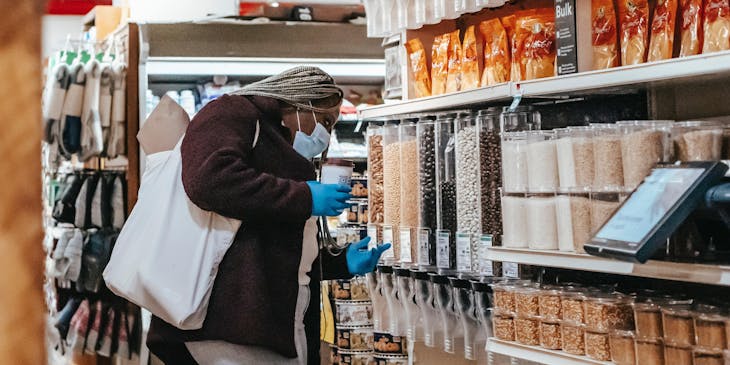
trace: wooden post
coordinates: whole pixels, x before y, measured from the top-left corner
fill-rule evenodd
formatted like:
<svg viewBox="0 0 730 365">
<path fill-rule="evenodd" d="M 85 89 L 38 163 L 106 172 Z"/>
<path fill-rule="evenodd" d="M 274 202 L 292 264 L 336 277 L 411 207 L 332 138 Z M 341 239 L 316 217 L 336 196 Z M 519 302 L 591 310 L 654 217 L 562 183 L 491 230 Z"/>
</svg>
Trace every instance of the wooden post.
<svg viewBox="0 0 730 365">
<path fill-rule="evenodd" d="M 45 343 L 45 307 L 42 290 L 43 280 L 42 217 L 40 160 L 41 120 L 41 57 L 40 36 L 42 1 L 34 0 L 18 1 L 0 0 L 1 17 L 0 26 L 0 77 L 3 81 L 0 85 L 0 108 L 3 128 L 0 134 L 0 174 L 2 181 L 0 192 L 0 364 L 27 365 L 46 364 Z"/>
</svg>

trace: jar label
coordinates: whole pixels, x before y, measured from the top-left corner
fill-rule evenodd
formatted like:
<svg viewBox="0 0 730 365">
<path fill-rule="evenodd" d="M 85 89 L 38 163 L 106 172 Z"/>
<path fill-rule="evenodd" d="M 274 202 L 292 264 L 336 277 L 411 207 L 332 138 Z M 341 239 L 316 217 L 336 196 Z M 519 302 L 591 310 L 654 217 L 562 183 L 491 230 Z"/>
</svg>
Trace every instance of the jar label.
<svg viewBox="0 0 730 365">
<path fill-rule="evenodd" d="M 412 248 L 411 239 L 411 227 L 400 227 L 400 259 L 401 263 L 412 263 L 411 246 Z"/>
<path fill-rule="evenodd" d="M 426 228 L 420 228 L 418 236 L 418 261 L 419 265 L 427 266 L 431 264 L 429 258 L 429 251 L 430 241 L 429 243 L 430 230 Z"/>
<path fill-rule="evenodd" d="M 382 232 L 383 238 L 383 242 L 381 243 L 389 243 L 393 244 L 393 227 L 389 225 L 384 225 L 382 226 L 383 234 Z M 381 257 L 384 259 L 395 259 L 394 254 L 392 246 L 391 247 L 383 253 Z"/>
<path fill-rule="evenodd" d="M 437 234 L 437 268 L 447 269 L 451 268 L 450 265 L 451 258 L 450 257 L 450 232 L 443 230 L 439 230 Z"/>
<path fill-rule="evenodd" d="M 519 278 L 519 268 L 517 263 L 508 262 L 504 262 L 503 265 L 503 272 L 505 277 L 515 278 Z"/>
<path fill-rule="evenodd" d="M 480 274 L 484 276 L 494 276 L 493 267 L 492 261 L 487 259 L 489 250 L 493 245 L 493 239 L 492 235 L 482 235 L 480 239 L 480 246 L 479 244 L 480 251 L 479 255 L 480 263 Z"/>
<path fill-rule="evenodd" d="M 372 249 L 376 247 L 379 244 L 377 234 L 377 226 L 373 224 L 371 224 L 367 226 L 367 235 L 371 240 L 368 246 L 368 249 Z"/>
<path fill-rule="evenodd" d="M 457 232 L 456 239 L 456 246 L 457 254 L 456 258 L 457 264 L 457 270 L 460 272 L 470 272 L 472 268 L 471 241 L 471 235 L 467 233 Z"/>
</svg>

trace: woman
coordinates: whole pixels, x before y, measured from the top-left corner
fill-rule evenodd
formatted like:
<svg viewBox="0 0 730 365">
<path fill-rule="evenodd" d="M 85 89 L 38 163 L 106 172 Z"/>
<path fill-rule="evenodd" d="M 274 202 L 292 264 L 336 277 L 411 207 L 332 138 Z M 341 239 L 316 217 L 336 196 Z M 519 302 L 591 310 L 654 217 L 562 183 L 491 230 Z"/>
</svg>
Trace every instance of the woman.
<svg viewBox="0 0 730 365">
<path fill-rule="evenodd" d="M 157 318 L 153 318 L 147 344 L 150 350 L 169 365 L 199 364 L 205 365 L 252 364 L 319 364 L 319 281 L 323 279 L 340 279 L 372 271 L 387 245 L 367 251 L 368 239 L 350 245 L 342 255 L 334 256 L 318 246 L 316 216 L 338 216 L 347 206 L 350 190 L 347 186 L 318 184 L 311 159 L 327 148 L 331 131 L 338 118 L 343 95 L 330 76 L 318 68 L 299 67 L 250 85 L 210 103 L 199 112 L 191 123 L 182 144 L 183 183 L 190 200 L 203 209 L 241 220 L 242 226 L 220 265 L 210 300 L 207 316 L 202 330 L 182 331 Z"/>
</svg>

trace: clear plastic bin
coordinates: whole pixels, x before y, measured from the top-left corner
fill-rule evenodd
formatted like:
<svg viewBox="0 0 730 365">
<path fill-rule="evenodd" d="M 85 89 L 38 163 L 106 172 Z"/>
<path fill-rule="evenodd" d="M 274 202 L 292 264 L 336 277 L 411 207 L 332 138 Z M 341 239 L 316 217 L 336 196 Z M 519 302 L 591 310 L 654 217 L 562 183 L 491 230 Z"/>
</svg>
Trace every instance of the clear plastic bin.
<svg viewBox="0 0 730 365">
<path fill-rule="evenodd" d="M 616 124 L 591 124 L 594 134 L 593 141 L 594 163 L 594 173 L 593 186 L 596 191 L 612 190 L 621 189 L 624 183 L 623 167 L 621 149 L 621 130 Z"/>
<path fill-rule="evenodd" d="M 536 193 L 554 192 L 557 190 L 559 183 L 558 166 L 556 144 L 554 137 L 556 135 L 551 131 L 531 131 L 527 133 L 527 149 L 526 153 L 527 161 L 527 169 L 528 191 Z"/>
<path fill-rule="evenodd" d="M 662 318 L 664 338 L 666 343 L 670 345 L 677 346 L 686 347 L 695 345 L 695 333 L 693 313 L 690 305 L 684 304 L 679 304 L 675 305 L 669 305 L 662 307 Z"/>
<path fill-rule="evenodd" d="M 494 336 L 498 339 L 506 341 L 515 341 L 515 320 L 512 314 L 506 313 L 502 313 L 495 311 L 492 314 L 493 328 L 494 332 Z"/>
<path fill-rule="evenodd" d="M 622 194 L 615 192 L 596 192 L 591 194 L 591 232 L 595 233 L 608 221 L 620 205 L 622 198 Z"/>
<path fill-rule="evenodd" d="M 522 287 L 518 287 L 514 290 L 515 312 L 518 316 L 536 316 L 540 315 L 539 306 L 539 300 L 541 292 L 539 289 L 529 286 Z"/>
<path fill-rule="evenodd" d="M 481 223 L 482 206 L 479 194 L 480 188 L 478 138 L 476 119 L 471 114 L 461 113 L 455 122 L 456 140 L 456 180 L 457 202 L 457 232 L 470 234 L 471 239 L 469 260 L 472 272 L 479 272 L 478 260 L 479 242 L 480 235 L 482 234 Z"/>
<path fill-rule="evenodd" d="M 515 330 L 515 341 L 521 344 L 526 345 L 536 346 L 540 344 L 540 338 L 539 334 L 540 330 L 540 319 L 536 316 L 521 316 L 517 315 L 514 320 Z"/>
<path fill-rule="evenodd" d="M 694 311 L 694 324 L 696 345 L 701 348 L 713 350 L 721 350 L 725 349 L 728 343 L 726 328 L 726 323 L 727 317 L 720 308 L 706 305 L 697 305 Z"/>
<path fill-rule="evenodd" d="M 592 237 L 591 216 L 591 207 L 590 194 L 574 187 L 574 189 L 562 189 L 556 197 L 557 231 L 559 246 L 559 250 L 569 252 L 585 253 L 584 246 Z"/>
<path fill-rule="evenodd" d="M 562 320 L 564 321 L 576 323 L 583 323 L 585 320 L 585 313 L 584 302 L 586 298 L 582 291 L 576 290 L 563 290 L 561 293 L 561 310 Z"/>
<path fill-rule="evenodd" d="M 437 231 L 437 265 L 439 269 L 452 270 L 456 268 L 456 255 L 455 238 L 457 227 L 457 213 L 456 174 L 455 170 L 456 160 L 456 144 L 454 130 L 454 115 L 441 115 L 436 122 L 436 153 L 437 175 L 437 214 L 438 218 L 437 229 L 443 234 L 448 234 L 448 240 L 441 239 L 441 245 L 439 245 L 439 239 Z M 445 242 L 449 243 L 444 247 Z"/>
<path fill-rule="evenodd" d="M 402 122 L 399 127 L 400 160 L 400 210 L 401 210 L 399 231 L 400 237 L 400 263 L 404 265 L 410 265 L 417 261 L 417 228 L 419 224 L 419 174 L 417 128 L 417 123 L 412 119 L 407 119 Z M 407 231 L 411 233 L 408 234 L 402 234 Z"/>
<path fill-rule="evenodd" d="M 704 349 L 696 347 L 693 351 L 693 365 L 723 365 L 725 362 L 725 357 L 723 351 L 713 350 Z"/>
<path fill-rule="evenodd" d="M 369 213 L 368 222 L 372 224 L 383 224 L 383 211 L 384 207 L 383 194 L 383 161 L 383 126 L 371 125 L 367 128 L 366 135 L 368 150 L 368 195 Z"/>
<path fill-rule="evenodd" d="M 562 347 L 565 352 L 575 355 L 585 355 L 586 348 L 585 339 L 585 325 L 579 322 L 561 321 L 561 327 Z"/>
<path fill-rule="evenodd" d="M 631 331 L 622 331 L 618 330 L 616 331 L 612 331 L 609 336 L 610 351 L 611 355 L 611 361 L 617 365 L 636 365 L 635 333 Z"/>
<path fill-rule="evenodd" d="M 636 358 L 636 363 L 643 365 L 661 365 L 665 364 L 664 351 L 664 344 L 662 339 L 656 339 L 654 340 L 636 340 L 635 344 Z"/>
<path fill-rule="evenodd" d="M 427 246 L 420 249 L 427 249 L 421 252 L 418 258 L 419 264 L 423 266 L 436 266 L 436 233 L 438 220 L 437 211 L 437 197 L 436 130 L 436 124 L 432 118 L 421 118 L 417 126 L 419 178 L 418 177 L 420 191 L 418 208 L 419 208 L 418 228 L 427 230 Z"/>
<path fill-rule="evenodd" d="M 522 105 L 513 110 L 509 107 L 503 107 L 500 117 L 501 129 L 502 132 L 512 132 L 518 131 L 541 130 L 541 117 L 540 113 L 529 106 Z"/>
<path fill-rule="evenodd" d="M 712 161 L 722 159 L 723 139 L 723 127 L 722 123 L 707 121 L 686 121 L 677 123 L 672 126 L 672 139 L 676 160 L 687 162 L 692 161 Z"/>
<path fill-rule="evenodd" d="M 540 289 L 539 298 L 539 312 L 541 317 L 545 320 L 561 320 L 562 314 L 561 296 L 562 292 L 560 288 L 548 286 Z"/>
<path fill-rule="evenodd" d="M 560 320 L 549 320 L 543 319 L 540 324 L 539 338 L 541 347 L 552 350 L 559 350 L 562 348 L 561 329 Z"/>
<path fill-rule="evenodd" d="M 503 228 L 502 245 L 506 247 L 515 248 L 528 248 L 528 230 L 524 226 L 527 219 L 527 205 L 528 199 L 524 195 L 514 194 L 512 195 L 506 195 L 502 196 L 502 216 Z"/>
<path fill-rule="evenodd" d="M 633 330 L 634 324 L 634 314 L 632 306 L 633 298 L 623 296 L 616 294 L 596 294 L 589 297 L 584 301 L 585 311 L 585 322 L 588 329 L 598 332 L 607 332 L 611 330 Z"/>
<path fill-rule="evenodd" d="M 623 121 L 616 124 L 621 128 L 622 138 L 621 144 L 622 156 L 621 158 L 623 166 L 624 184 L 626 188 L 632 190 L 636 188 L 658 163 L 669 161 L 671 156 L 671 144 L 669 143 L 672 121 Z"/>
<path fill-rule="evenodd" d="M 527 132 L 507 132 L 502 134 L 502 142 L 501 146 L 503 183 L 503 191 L 510 193 L 518 193 L 527 191 L 528 183 L 528 167 L 527 144 Z"/>
<path fill-rule="evenodd" d="M 636 333 L 636 338 L 644 340 L 654 340 L 659 338 L 663 338 L 663 332 L 661 306 L 662 302 L 652 301 L 637 302 L 633 304 Z"/>
<path fill-rule="evenodd" d="M 693 353 L 692 355 L 693 348 L 689 347 L 673 346 L 665 343 L 664 350 L 664 355 L 665 359 L 672 359 L 672 364 L 679 365 L 693 365 Z"/>
<path fill-rule="evenodd" d="M 528 195 L 526 202 L 527 220 L 522 223 L 524 230 L 524 225 L 527 225 L 528 235 L 528 247 L 532 249 L 543 250 L 558 250 L 559 246 L 558 239 L 556 209 L 556 201 L 554 195 L 541 194 L 537 195 Z"/>
<path fill-rule="evenodd" d="M 555 130 L 559 178 L 561 188 L 577 188 L 585 190 L 589 190 L 592 186 L 594 174 L 593 135 L 593 130 L 589 127 L 571 127 L 567 128 Z"/>
<path fill-rule="evenodd" d="M 501 246 L 502 225 L 500 187 L 502 182 L 501 167 L 501 139 L 499 129 L 499 108 L 491 108 L 479 112 L 477 116 L 477 123 L 479 146 L 479 170 L 481 201 L 481 228 L 483 233 L 490 234 L 494 237 L 493 245 Z"/>
<path fill-rule="evenodd" d="M 400 260 L 400 249 L 398 229 L 401 221 L 401 167 L 399 135 L 399 127 L 396 122 L 392 121 L 385 124 L 383 131 L 383 159 L 384 213 L 383 220 L 384 226 L 392 226 L 392 249 L 385 252 L 383 256 L 392 263 Z"/>
<path fill-rule="evenodd" d="M 590 330 L 586 330 L 585 335 L 585 350 L 586 356 L 592 359 L 600 361 L 608 361 L 611 359 L 610 352 L 609 334 L 607 333 Z"/>
</svg>

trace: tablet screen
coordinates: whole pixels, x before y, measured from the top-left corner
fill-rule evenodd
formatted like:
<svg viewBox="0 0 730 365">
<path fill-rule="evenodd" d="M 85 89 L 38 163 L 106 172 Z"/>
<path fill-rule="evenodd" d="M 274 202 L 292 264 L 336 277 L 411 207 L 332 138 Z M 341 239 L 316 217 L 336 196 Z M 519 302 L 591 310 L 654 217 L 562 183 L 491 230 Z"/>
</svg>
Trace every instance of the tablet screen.
<svg viewBox="0 0 730 365">
<path fill-rule="evenodd" d="M 670 168 L 655 169 L 636 190 L 596 235 L 595 238 L 627 242 L 630 246 L 634 246 L 643 240 L 687 191 L 702 175 L 705 169 L 699 168 Z"/>
</svg>

